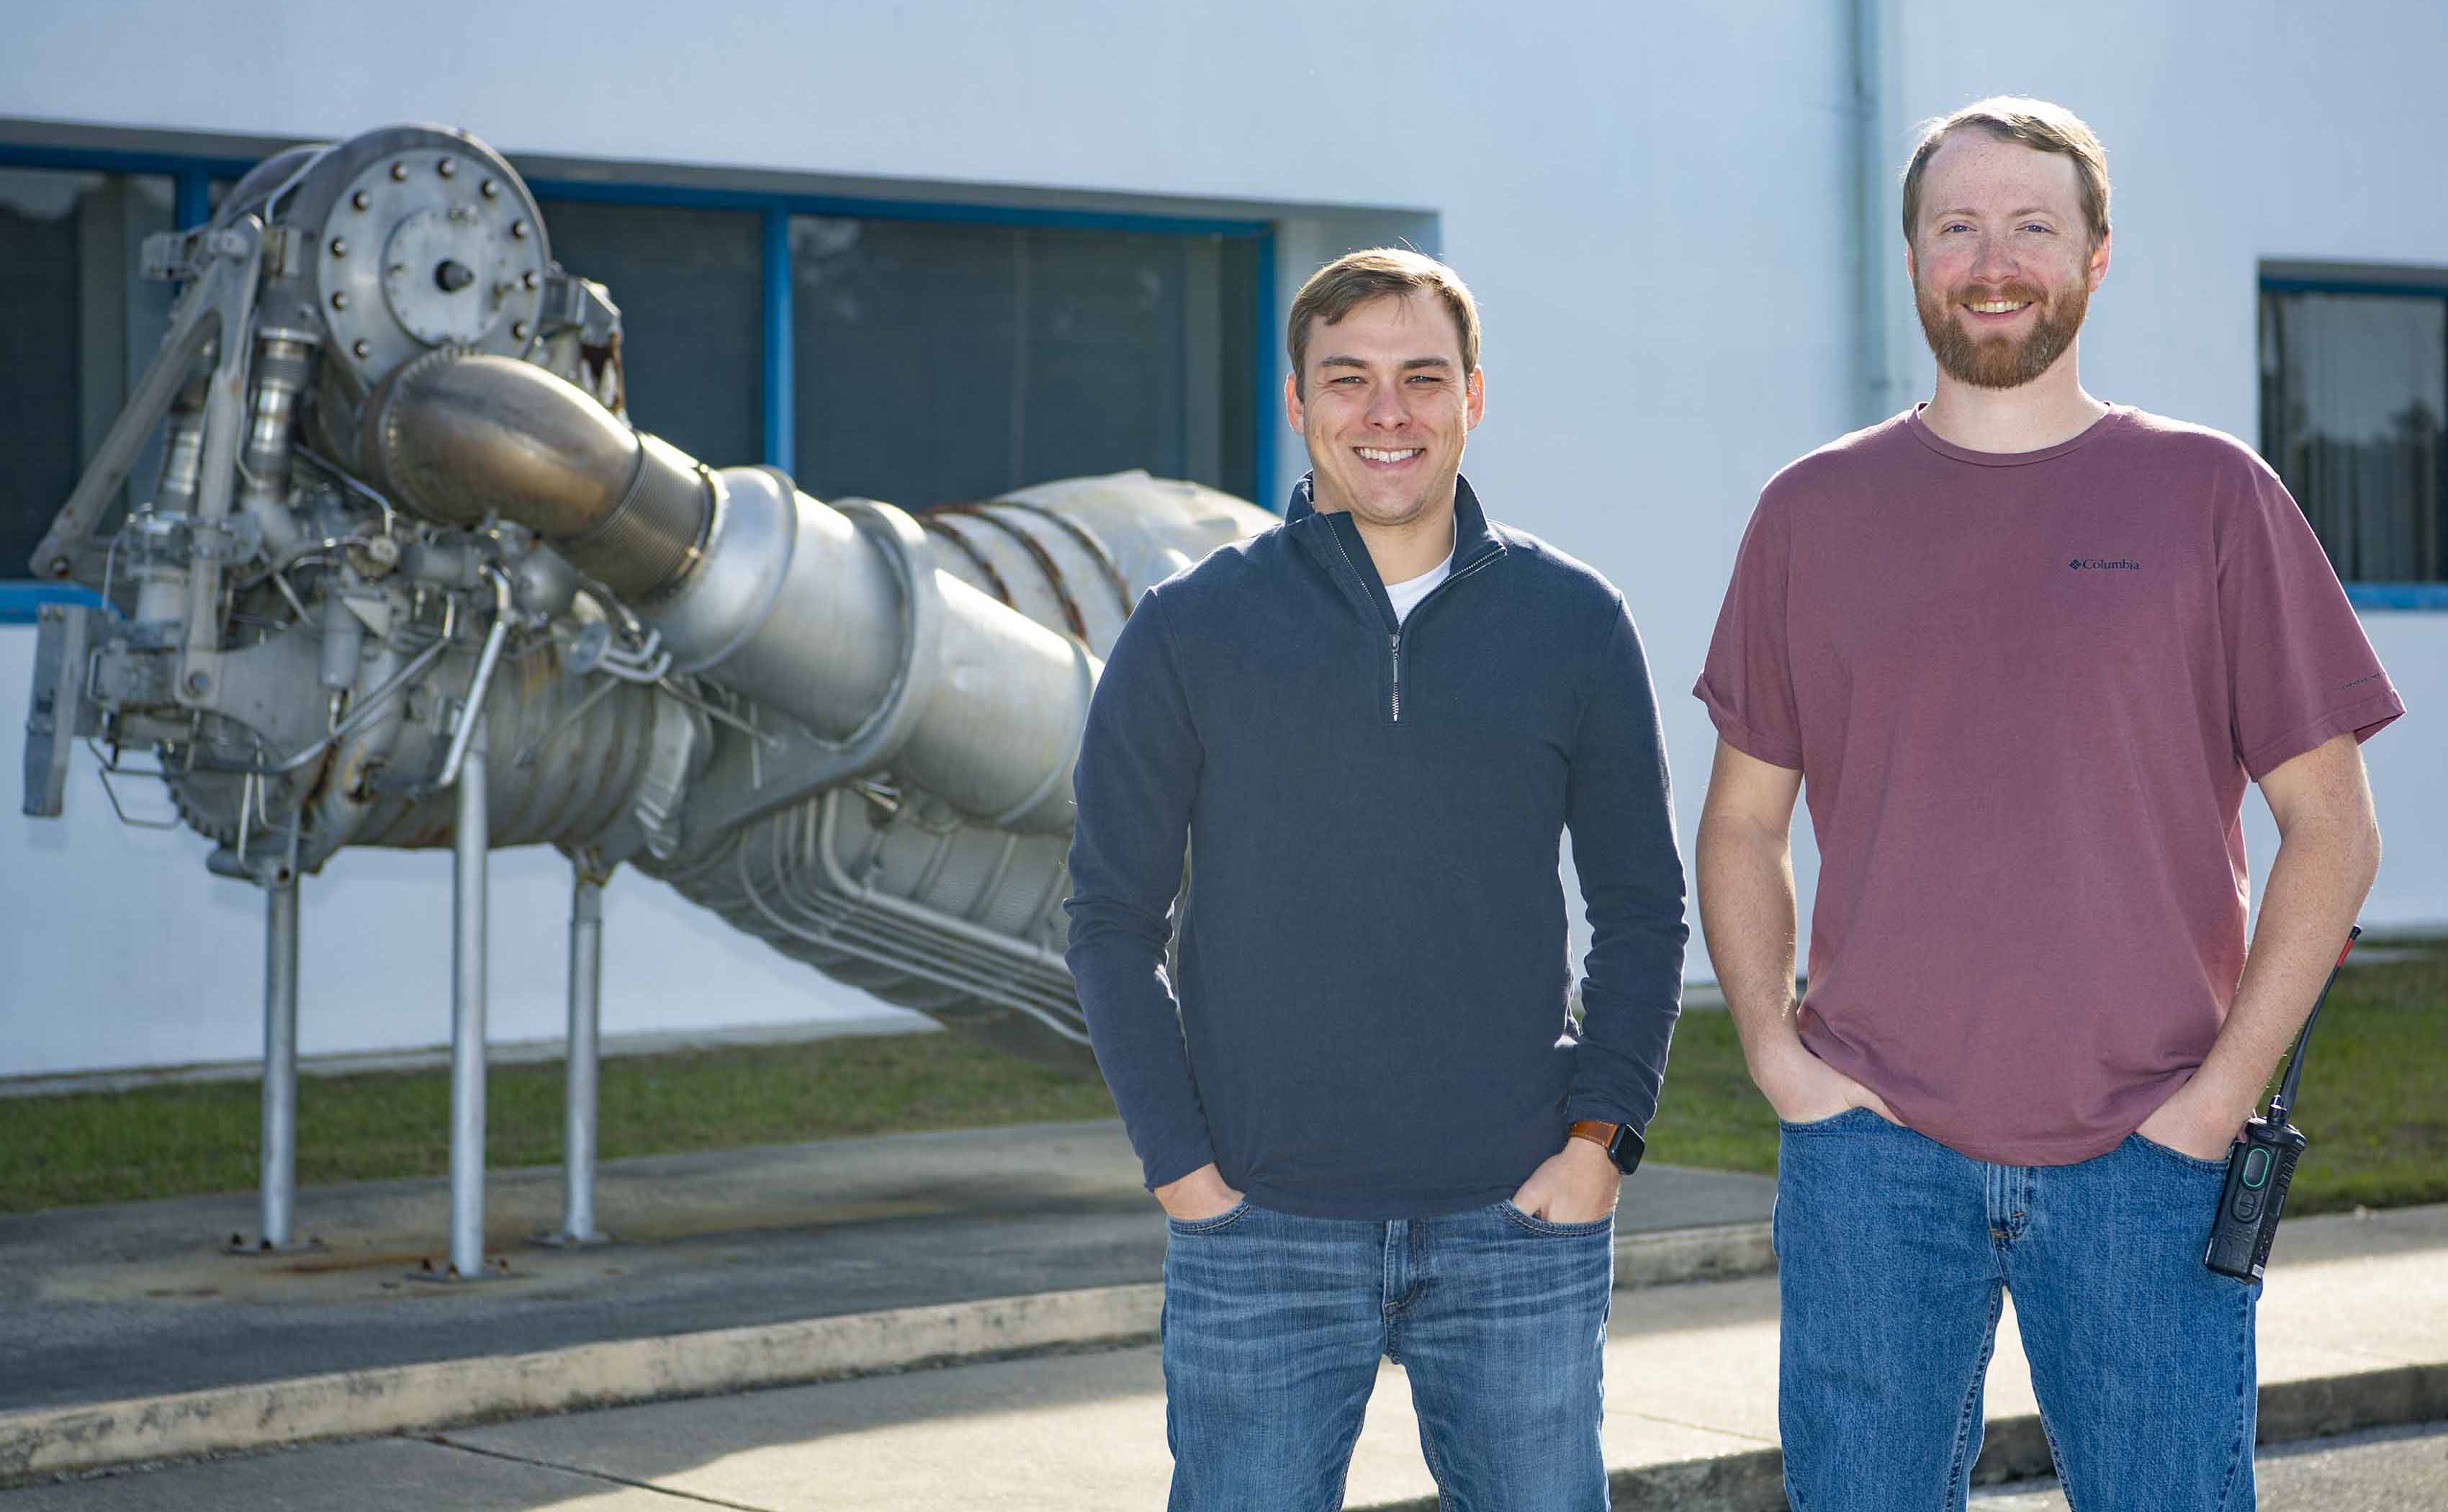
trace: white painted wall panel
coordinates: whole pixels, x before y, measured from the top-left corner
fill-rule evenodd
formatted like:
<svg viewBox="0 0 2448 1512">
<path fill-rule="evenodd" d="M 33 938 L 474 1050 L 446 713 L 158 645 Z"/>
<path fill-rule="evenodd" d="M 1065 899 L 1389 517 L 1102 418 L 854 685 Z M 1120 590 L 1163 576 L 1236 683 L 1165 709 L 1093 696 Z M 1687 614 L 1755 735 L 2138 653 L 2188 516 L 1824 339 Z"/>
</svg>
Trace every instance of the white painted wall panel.
<svg viewBox="0 0 2448 1512">
<path fill-rule="evenodd" d="M 499 0 L 474 28 L 392 4 L 124 1 L 46 10 L 0 57 L 0 116 L 161 130 L 327 138 L 406 118 L 450 122 L 517 153 L 1008 186 L 1011 199 L 1049 190 L 1215 199 L 1278 207 L 1285 287 L 1372 225 L 1425 225 L 1483 300 L 1490 405 L 1467 466 L 1495 511 L 1593 562 L 1623 586 L 1645 633 L 1666 718 L 1687 852 L 1713 739 L 1690 689 L 1751 498 L 1782 463 L 1853 425 L 1845 7 L 1410 6 L 1383 15 L 1299 4 L 744 4 L 721 9 Z M 1910 121 L 1999 88 L 2056 92 L 2101 128 L 2117 176 L 2117 264 L 2085 341 L 2087 373 L 2102 395 L 2253 435 L 2253 278 L 2262 257 L 2448 262 L 2448 200 L 2429 163 L 2448 15 L 2429 3 L 2373 5 L 2351 29 L 2275 3 L 2134 8 L 2076 0 L 2034 26 L 1922 0 L 1891 0 L 1887 139 L 1900 159 Z M 200 840 L 117 831 L 84 772 L 66 825 L 0 820 L 0 1073 L 243 1056 L 257 1043 L 258 900 L 202 872 Z M 447 1022 L 448 868 L 442 856 L 348 852 L 308 895 L 305 1041 L 310 1052 L 434 1043 Z M 610 894 L 607 1028 L 678 1027 L 867 1011 L 867 1005 L 633 877 Z M 2371 632 L 2419 712 L 2371 749 L 2391 850 L 2374 917 L 2448 923 L 2448 795 L 2434 777 L 2448 691 L 2448 615 L 2371 616 Z M 557 859 L 531 852 L 499 864 L 495 1033 L 509 1039 L 555 1032 L 564 887 Z M 1891 342 L 1918 392 L 1929 379 L 1889 232 Z M 21 709 L 31 632 L 0 631 L 0 729 Z M 1815 872 L 1806 827 L 1796 844 L 1806 902 Z M 1278 488 L 1303 461 L 1285 435 Z M 1405 211 L 1354 222 L 1332 206 Z"/>
</svg>

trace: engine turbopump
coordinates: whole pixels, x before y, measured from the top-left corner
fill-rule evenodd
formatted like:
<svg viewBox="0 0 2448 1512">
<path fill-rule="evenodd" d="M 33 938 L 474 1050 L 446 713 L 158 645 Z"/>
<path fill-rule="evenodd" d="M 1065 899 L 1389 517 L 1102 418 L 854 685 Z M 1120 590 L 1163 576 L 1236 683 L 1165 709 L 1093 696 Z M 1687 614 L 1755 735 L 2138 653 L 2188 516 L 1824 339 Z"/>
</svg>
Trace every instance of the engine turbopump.
<svg viewBox="0 0 2448 1512">
<path fill-rule="evenodd" d="M 622 411 L 618 310 L 605 291 L 557 265 L 531 192 L 502 158 L 464 132 L 404 125 L 270 158 L 242 180 L 206 227 L 148 241 L 145 274 L 185 283 L 161 351 L 35 554 L 35 574 L 98 589 L 103 606 L 44 608 L 27 751 L 27 813 L 58 815 L 74 742 L 98 737 L 107 776 L 147 747 L 184 823 L 216 843 L 207 865 L 269 893 L 263 1246 L 289 1243 L 298 882 L 346 846 L 453 847 L 457 859 L 452 1264 L 461 1275 L 480 1270 L 484 858 L 488 847 L 549 843 L 575 862 L 569 1195 L 563 1237 L 590 1238 L 595 933 L 602 882 L 623 861 L 826 974 L 1023 1054 L 1084 1065 L 1086 1034 L 1061 954 L 1072 759 L 1100 658 L 1146 586 L 1272 518 L 1214 489 L 1132 473 L 1041 485 L 989 502 L 912 512 L 870 500 L 815 501 L 770 467 L 711 468 L 630 427 Z M 96 530 L 143 444 L 159 429 L 165 461 L 152 498 L 107 538 Z"/>
</svg>

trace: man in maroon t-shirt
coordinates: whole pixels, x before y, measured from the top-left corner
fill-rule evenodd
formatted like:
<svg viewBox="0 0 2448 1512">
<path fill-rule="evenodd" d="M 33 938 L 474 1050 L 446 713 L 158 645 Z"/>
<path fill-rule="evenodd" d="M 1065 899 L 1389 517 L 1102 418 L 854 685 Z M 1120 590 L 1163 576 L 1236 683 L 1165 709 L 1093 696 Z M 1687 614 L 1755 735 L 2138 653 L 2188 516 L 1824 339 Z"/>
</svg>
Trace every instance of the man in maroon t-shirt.
<svg viewBox="0 0 2448 1512">
<path fill-rule="evenodd" d="M 1698 840 L 1699 898 L 1710 948 L 1755 1081 L 1783 1121 L 1776 1225 L 1783 1305 L 1781 1419 L 1791 1499 L 1812 1509 L 1960 1506 L 1980 1435 L 1980 1391 L 2002 1295 L 2011 1292 L 2058 1465 L 2076 1506 L 2200 1508 L 2251 1505 L 2256 1286 L 2209 1273 L 2202 1259 L 2228 1146 L 2319 989 L 2376 872 L 2380 841 L 2357 743 L 2403 712 L 2302 513 L 2266 465 L 2232 437 L 2095 400 L 2077 380 L 2075 335 L 2109 265 L 2108 183 L 2098 141 L 2071 112 L 2033 100 L 1989 100 L 1931 125 L 1903 179 L 1907 265 L 1939 373 L 1929 403 L 1801 458 L 1769 483 L 1751 520 L 1697 689 L 1721 736 Z M 1792 998 L 1794 905 L 1787 832 L 1804 788 L 1822 858 L 1804 1000 Z M 2248 954 L 2240 805 L 2247 779 L 2258 782 L 2282 835 Z"/>
</svg>

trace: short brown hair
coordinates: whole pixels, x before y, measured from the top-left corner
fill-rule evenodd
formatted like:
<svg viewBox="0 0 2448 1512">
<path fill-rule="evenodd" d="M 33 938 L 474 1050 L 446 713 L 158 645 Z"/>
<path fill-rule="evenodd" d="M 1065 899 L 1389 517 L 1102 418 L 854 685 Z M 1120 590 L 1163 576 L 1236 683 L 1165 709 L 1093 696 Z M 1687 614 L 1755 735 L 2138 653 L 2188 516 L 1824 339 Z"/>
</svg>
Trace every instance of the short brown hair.
<svg viewBox="0 0 2448 1512">
<path fill-rule="evenodd" d="M 1903 227 L 1909 245 L 1918 228 L 1923 177 L 1928 161 L 1952 133 L 1960 128 L 1971 128 L 2038 150 L 2072 157 L 2076 171 L 2080 204 L 2087 222 L 2094 248 L 2109 234 L 2110 182 L 2103 145 L 2086 124 L 2064 106 L 2033 98 L 2000 96 L 1982 100 L 1925 123 L 1903 176 Z"/>
<path fill-rule="evenodd" d="M 1475 300 L 1458 275 L 1447 265 L 1410 249 L 1381 247 L 1348 253 L 1325 265 L 1307 280 L 1291 304 L 1288 325 L 1288 345 L 1296 392 L 1306 395 L 1304 368 L 1312 318 L 1332 326 L 1361 304 L 1382 297 L 1431 291 L 1438 294 L 1454 322 L 1459 336 L 1463 377 L 1479 367 L 1481 334 Z"/>
</svg>

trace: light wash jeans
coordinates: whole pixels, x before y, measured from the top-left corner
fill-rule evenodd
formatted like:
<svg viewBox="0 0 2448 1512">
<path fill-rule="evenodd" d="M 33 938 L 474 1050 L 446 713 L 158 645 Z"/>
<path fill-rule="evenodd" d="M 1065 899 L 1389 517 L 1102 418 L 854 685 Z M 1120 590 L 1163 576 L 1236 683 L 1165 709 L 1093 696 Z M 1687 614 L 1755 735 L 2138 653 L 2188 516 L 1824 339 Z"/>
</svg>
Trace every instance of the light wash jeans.
<svg viewBox="0 0 2448 1512">
<path fill-rule="evenodd" d="M 1449 1512 L 1603 1512 L 1609 1496 L 1600 1450 L 1601 1359 L 1612 1286 L 1613 1221 L 1554 1225 L 1501 1203 L 1448 1215 L 1384 1222 L 1291 1216 L 1246 1203 L 1205 1222 L 1170 1222 L 1162 1327 L 1174 1512 L 1326 1512 L 1342 1504 L 1346 1472 L 1382 1355 L 1407 1369 L 1427 1464 Z"/>
<path fill-rule="evenodd" d="M 1856 1108 L 1823 1121 L 1783 1127 L 1774 1228 L 1783 1308 L 1780 1416 L 1788 1496 L 1797 1512 L 1931 1512 L 1962 1508 L 1981 1436 L 1983 1384 L 2003 1293 L 2011 1292 L 2053 1458 L 2074 1512 L 2241 1512 L 2255 1504 L 2252 1459 L 2257 1407 L 2253 1316 L 2260 1289 L 2210 1272 L 2202 1262 L 2225 1162 L 2203 1161 L 2132 1136 L 2105 1155 L 2072 1165 L 2029 1167 L 1978 1161 Z"/>
</svg>

